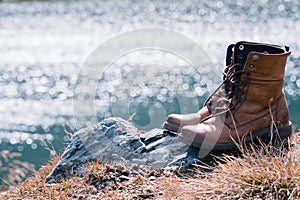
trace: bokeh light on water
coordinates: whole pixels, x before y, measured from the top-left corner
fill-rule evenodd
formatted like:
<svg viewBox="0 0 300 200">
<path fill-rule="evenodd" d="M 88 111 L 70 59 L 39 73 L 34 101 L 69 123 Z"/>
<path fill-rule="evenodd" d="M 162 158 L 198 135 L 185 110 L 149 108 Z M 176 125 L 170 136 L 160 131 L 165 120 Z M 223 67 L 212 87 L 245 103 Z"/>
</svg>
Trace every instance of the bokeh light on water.
<svg viewBox="0 0 300 200">
<path fill-rule="evenodd" d="M 167 52 L 156 50 L 141 50 L 124 55 L 113 63 L 105 71 L 103 78 L 99 80 L 96 92 L 96 103 L 95 108 L 100 121 L 104 116 L 107 117 L 115 116 L 127 119 L 134 114 L 133 121 L 136 126 L 142 130 L 147 130 L 161 127 L 168 114 L 175 113 L 187 113 L 196 112 L 200 107 L 209 93 L 204 80 L 201 76 L 201 69 L 196 69 L 184 60 L 176 55 Z"/>
<path fill-rule="evenodd" d="M 68 139 L 61 125 L 66 120 L 72 124 L 72 102 L 73 88 L 76 81 L 79 68 L 87 57 L 99 44 L 112 36 L 121 32 L 140 28 L 153 27 L 170 29 L 186 35 L 200 44 L 220 69 L 220 77 L 212 77 L 211 82 L 216 83 L 221 81 L 221 71 L 224 65 L 225 50 L 228 44 L 243 40 L 266 42 L 284 45 L 288 44 L 292 52 L 287 66 L 285 87 L 292 120 L 296 125 L 300 123 L 300 109 L 299 105 L 300 91 L 300 45 L 299 41 L 300 29 L 300 5 L 297 0 L 274 1 L 268 0 L 262 0 L 253 2 L 240 0 L 188 1 L 135 1 L 131 0 L 119 1 L 46 1 L 0 2 L 0 91 L 0 148 L 23 152 L 23 159 L 39 164 L 45 162 L 50 154 L 42 146 L 36 134 L 40 134 L 43 138 L 51 140 L 57 149 L 61 149 L 64 144 Z M 163 108 L 168 112 L 178 111 L 173 90 L 162 85 L 163 81 L 176 82 L 183 91 L 189 91 L 193 85 L 193 95 L 197 94 L 200 105 L 207 94 L 205 87 L 205 83 L 201 82 L 201 77 L 194 75 L 192 71 L 185 73 L 186 63 L 163 54 L 153 56 L 164 62 L 149 66 L 158 70 L 158 84 L 150 87 L 154 90 L 150 92 L 145 85 L 138 85 L 126 94 L 126 84 L 130 87 L 130 83 L 122 84 L 118 82 L 122 74 L 129 76 L 131 71 L 140 68 L 152 59 L 144 54 L 142 62 L 137 63 L 129 57 L 120 58 L 114 65 L 115 71 L 109 72 L 104 80 L 100 80 L 96 93 L 96 109 L 99 119 L 112 114 L 106 102 L 111 99 L 117 102 L 117 97 L 110 96 L 109 92 L 115 90 L 130 97 L 132 104 L 128 108 L 131 114 L 136 112 L 135 122 L 141 126 L 147 126 L 150 120 L 142 122 L 144 108 L 152 110 Z M 168 64 L 175 67 L 171 74 L 159 70 Z"/>
</svg>

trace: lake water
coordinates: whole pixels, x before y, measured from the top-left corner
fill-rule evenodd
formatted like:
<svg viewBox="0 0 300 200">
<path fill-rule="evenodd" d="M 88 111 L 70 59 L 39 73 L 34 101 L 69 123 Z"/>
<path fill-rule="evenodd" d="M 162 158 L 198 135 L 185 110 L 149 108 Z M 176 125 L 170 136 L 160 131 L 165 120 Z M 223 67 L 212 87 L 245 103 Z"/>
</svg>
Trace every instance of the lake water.
<svg viewBox="0 0 300 200">
<path fill-rule="evenodd" d="M 241 0 L 211 1 L 207 4 L 203 1 L 137 1 L 133 0 L 117 1 L 36 1 L 14 2 L 0 2 L 0 122 L 0 151 L 5 149 L 23 153 L 20 159 L 33 163 L 38 167 L 49 159 L 50 152 L 44 148 L 41 138 L 52 143 L 58 152 L 62 150 L 69 138 L 62 128 L 64 124 L 71 133 L 75 129 L 72 103 L 73 91 L 80 67 L 95 48 L 113 36 L 123 32 L 139 28 L 163 28 L 178 32 L 192 39 L 203 48 L 221 72 L 224 65 L 225 53 L 227 45 L 243 40 L 289 45 L 292 52 L 286 68 L 285 87 L 292 121 L 297 127 L 300 122 L 300 39 L 300 5 L 297 0 L 273 1 L 263 0 L 252 3 Z M 98 120 L 114 115 L 111 111 L 109 103 L 111 91 L 108 85 L 115 85 L 118 89 L 113 91 L 119 94 L 135 97 L 139 94 L 139 98 L 132 98 L 132 105 L 127 105 L 130 113 L 137 113 L 134 119 L 137 126 L 147 129 L 160 126 L 165 116 L 169 113 L 181 111 L 187 112 L 192 110 L 179 109 L 176 96 L 161 86 L 167 84 L 172 85 L 172 81 L 187 88 L 192 84 L 197 89 L 194 104 L 201 105 L 208 94 L 203 80 L 192 71 L 184 72 L 188 64 L 173 56 L 160 52 L 143 52 L 124 56 L 115 62 L 113 73 L 120 73 L 130 69 L 139 69 L 145 62 L 149 65 L 154 57 L 165 65 L 173 63 L 174 75 L 160 73 L 163 78 L 156 80 L 157 86 L 149 86 L 138 93 L 129 83 L 137 77 L 131 76 L 127 78 L 128 83 L 116 82 L 99 82 L 96 93 L 97 101 L 95 108 Z M 150 114 L 163 108 L 164 112 L 154 124 Z M 155 66 L 150 66 L 150 71 L 161 70 Z M 181 78 L 190 80 L 187 86 Z M 221 81 L 221 77 L 214 77 Z"/>
</svg>

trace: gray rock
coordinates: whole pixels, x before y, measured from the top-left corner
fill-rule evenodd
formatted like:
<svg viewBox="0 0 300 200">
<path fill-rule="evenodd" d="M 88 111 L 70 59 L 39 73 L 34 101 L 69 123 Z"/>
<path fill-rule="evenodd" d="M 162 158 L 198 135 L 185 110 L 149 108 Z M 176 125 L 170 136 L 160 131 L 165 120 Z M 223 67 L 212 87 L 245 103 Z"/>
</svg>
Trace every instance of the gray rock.
<svg viewBox="0 0 300 200">
<path fill-rule="evenodd" d="M 82 129 L 75 133 L 57 165 L 49 175 L 47 176 L 46 181 L 55 180 L 59 178 L 64 178 L 71 174 L 83 175 L 85 173 L 82 169 L 88 166 L 88 163 L 97 160 L 102 163 L 115 164 L 115 163 L 132 164 L 138 164 L 150 166 L 157 168 L 164 168 L 170 166 L 188 166 L 198 161 L 197 150 L 180 141 L 173 133 L 160 129 L 156 129 L 146 132 L 142 132 L 136 129 L 133 124 L 120 118 L 108 118 L 96 125 Z"/>
</svg>

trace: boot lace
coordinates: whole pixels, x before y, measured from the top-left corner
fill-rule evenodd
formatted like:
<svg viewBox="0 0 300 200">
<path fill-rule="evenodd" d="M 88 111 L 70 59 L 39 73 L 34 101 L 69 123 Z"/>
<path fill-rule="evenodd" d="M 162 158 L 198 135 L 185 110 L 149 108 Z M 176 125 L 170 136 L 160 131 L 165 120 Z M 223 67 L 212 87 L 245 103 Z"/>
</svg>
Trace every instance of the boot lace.
<svg viewBox="0 0 300 200">
<path fill-rule="evenodd" d="M 248 85 L 249 79 L 250 74 L 244 72 L 243 68 L 244 67 L 239 64 L 235 64 L 231 65 L 225 67 L 223 74 L 223 81 L 217 89 L 210 96 L 205 103 L 208 107 L 213 116 L 223 114 L 227 112 L 227 111 L 231 111 L 235 109 L 238 104 L 242 101 L 242 96 L 245 92 L 245 87 Z M 245 79 L 241 80 L 242 74 L 246 74 Z"/>
</svg>

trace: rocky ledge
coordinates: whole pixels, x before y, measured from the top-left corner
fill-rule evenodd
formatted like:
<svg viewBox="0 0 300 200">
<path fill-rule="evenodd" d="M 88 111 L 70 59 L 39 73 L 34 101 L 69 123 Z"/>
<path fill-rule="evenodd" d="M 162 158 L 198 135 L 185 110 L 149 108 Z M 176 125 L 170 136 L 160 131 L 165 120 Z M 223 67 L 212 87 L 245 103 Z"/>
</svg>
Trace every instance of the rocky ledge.
<svg viewBox="0 0 300 200">
<path fill-rule="evenodd" d="M 62 155 L 59 162 L 46 179 L 47 182 L 54 181 L 61 178 L 65 178 L 69 175 L 73 174 L 81 176 L 85 173 L 85 169 L 89 163 L 96 161 L 107 164 L 113 165 L 117 163 L 121 163 L 125 165 L 129 164 L 130 165 L 135 164 L 154 167 L 160 169 L 173 166 L 184 167 L 189 166 L 198 160 L 198 150 L 180 141 L 174 133 L 161 129 L 154 129 L 147 132 L 138 131 L 133 124 L 120 118 L 108 118 L 93 126 L 82 129 L 75 133 L 66 149 Z"/>
</svg>

